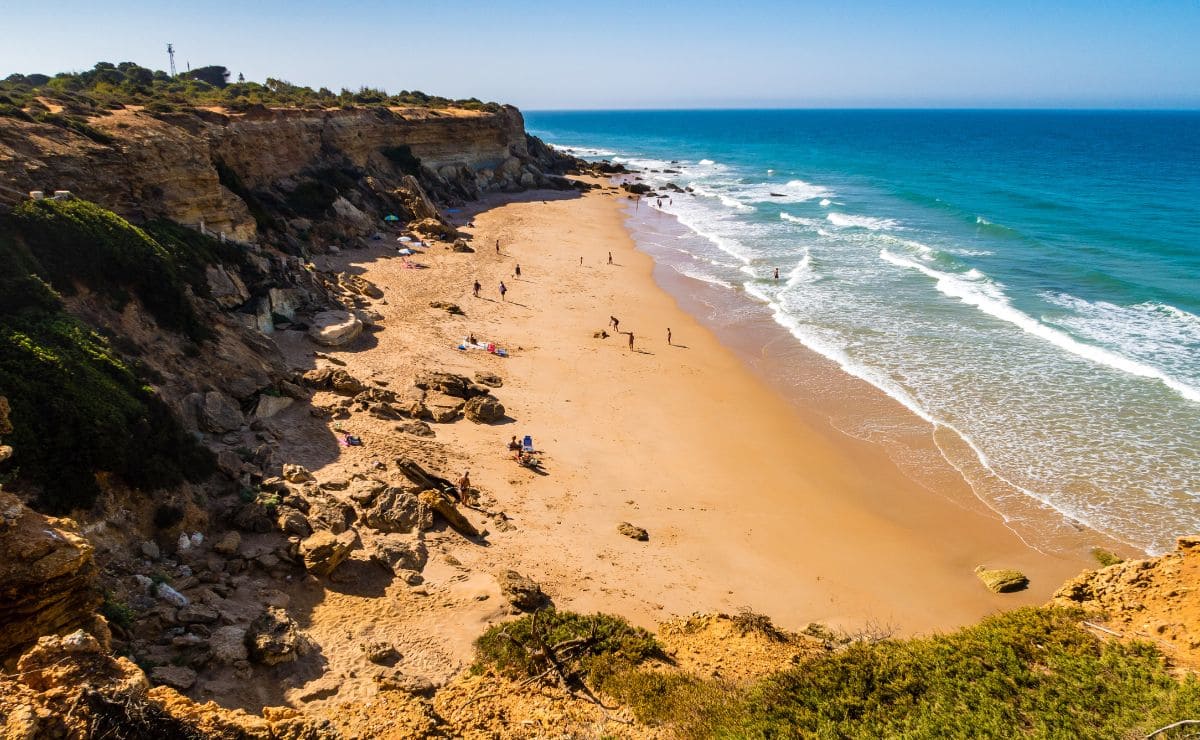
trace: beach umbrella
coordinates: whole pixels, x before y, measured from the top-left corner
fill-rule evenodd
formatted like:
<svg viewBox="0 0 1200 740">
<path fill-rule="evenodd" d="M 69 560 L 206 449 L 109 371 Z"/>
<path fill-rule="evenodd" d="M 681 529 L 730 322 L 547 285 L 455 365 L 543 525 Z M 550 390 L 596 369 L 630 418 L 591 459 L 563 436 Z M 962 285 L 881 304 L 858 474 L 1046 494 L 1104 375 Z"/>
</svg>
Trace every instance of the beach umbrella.
<svg viewBox="0 0 1200 740">
<path fill-rule="evenodd" d="M 388 222 L 396 222 L 400 220 L 396 215 L 392 214 L 388 214 L 388 215 L 384 217 L 384 220 Z"/>
</svg>

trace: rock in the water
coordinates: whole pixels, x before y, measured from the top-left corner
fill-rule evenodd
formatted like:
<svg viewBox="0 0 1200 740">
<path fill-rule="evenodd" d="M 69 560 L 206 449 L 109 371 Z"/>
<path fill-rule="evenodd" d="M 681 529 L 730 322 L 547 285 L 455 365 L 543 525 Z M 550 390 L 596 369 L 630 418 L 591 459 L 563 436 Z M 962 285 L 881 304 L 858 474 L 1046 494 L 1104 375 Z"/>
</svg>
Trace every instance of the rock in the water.
<svg viewBox="0 0 1200 740">
<path fill-rule="evenodd" d="M 352 529 L 337 535 L 325 530 L 319 531 L 300 542 L 300 552 L 307 570 L 316 575 L 329 575 L 341 564 L 358 543 L 357 533 Z"/>
<path fill-rule="evenodd" d="M 238 430 L 245 424 L 245 418 L 240 408 L 230 397 L 218 391 L 211 391 L 202 395 L 198 412 L 199 422 L 205 430 L 219 434 Z"/>
<path fill-rule="evenodd" d="M 550 601 L 537 582 L 512 570 L 505 570 L 498 573 L 496 577 L 502 593 L 511 604 L 519 609 L 526 611 L 534 611 Z"/>
<path fill-rule="evenodd" d="M 324 311 L 313 316 L 309 326 L 308 335 L 316 343 L 325 346 L 339 346 L 344 345 L 352 341 L 362 333 L 363 325 L 358 317 L 346 311 Z"/>
<path fill-rule="evenodd" d="M 417 420 L 411 420 L 396 425 L 394 430 L 420 437 L 430 438 L 435 436 L 435 432 L 427 423 Z"/>
<path fill-rule="evenodd" d="M 301 651 L 303 644 L 297 625 L 282 609 L 272 607 L 267 609 L 254 620 L 246 631 L 245 642 L 250 657 L 253 661 L 267 665 L 274 665 L 295 660 Z"/>
<path fill-rule="evenodd" d="M 497 388 L 502 387 L 503 381 L 501 377 L 493 373 L 481 372 L 477 372 L 474 377 L 476 382 L 485 386 L 492 388 Z"/>
<path fill-rule="evenodd" d="M 1028 586 L 1028 578 L 1018 571 L 1011 569 L 988 569 L 980 565 L 975 571 L 977 576 L 989 590 L 998 593 L 1004 593 L 1022 590 Z"/>
<path fill-rule="evenodd" d="M 505 415 L 505 408 L 495 397 L 488 395 L 474 397 L 466 402 L 463 408 L 464 415 L 469 419 L 477 423 L 491 423 L 502 420 Z"/>
<path fill-rule="evenodd" d="M 186 691 L 196 683 L 197 675 L 195 671 L 186 667 L 170 665 L 154 667 L 150 674 L 151 681 L 159 685 L 165 685 L 180 691 Z"/>
<path fill-rule="evenodd" d="M 639 541 L 647 541 L 649 537 L 647 530 L 627 522 L 621 522 L 617 528 L 619 533 L 626 536 Z"/>
</svg>

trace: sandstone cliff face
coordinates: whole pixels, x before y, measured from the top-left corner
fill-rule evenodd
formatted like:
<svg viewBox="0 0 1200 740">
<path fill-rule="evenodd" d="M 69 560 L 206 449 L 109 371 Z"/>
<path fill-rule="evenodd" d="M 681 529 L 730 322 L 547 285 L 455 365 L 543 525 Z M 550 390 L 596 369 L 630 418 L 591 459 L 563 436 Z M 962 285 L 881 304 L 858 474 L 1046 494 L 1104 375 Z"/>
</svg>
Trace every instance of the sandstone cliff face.
<svg viewBox="0 0 1200 740">
<path fill-rule="evenodd" d="M 100 601 L 94 582 L 96 575 L 92 546 L 79 534 L 72 520 L 46 517 L 27 508 L 13 495 L 0 490 L 0 658 L 32 643 L 42 635 L 62 632 L 91 624 Z"/>
<path fill-rule="evenodd" d="M 424 190 L 443 202 L 477 198 L 482 192 L 540 187 L 569 187 L 564 180 L 546 172 L 556 169 L 555 155 L 542 145 L 530 150 L 520 112 L 508 106 L 497 112 L 413 109 L 307 110 L 259 110 L 240 115 L 203 111 L 156 116 L 130 108 L 91 120 L 93 126 L 114 140 L 109 146 L 61 128 L 13 119 L 0 119 L 0 203 L 17 201 L 33 190 L 70 190 L 135 221 L 161 217 L 193 226 L 203 223 L 208 230 L 242 241 L 254 241 L 262 235 L 244 197 L 264 196 L 270 205 L 281 202 L 306 178 L 320 179 L 332 171 L 341 172 L 340 190 L 346 191 L 348 182 L 358 182 L 364 191 L 383 195 L 376 211 L 390 207 L 389 195 L 394 195 L 397 208 L 414 196 L 403 177 L 415 174 Z M 383 152 L 406 148 L 415 159 L 398 164 Z"/>
</svg>

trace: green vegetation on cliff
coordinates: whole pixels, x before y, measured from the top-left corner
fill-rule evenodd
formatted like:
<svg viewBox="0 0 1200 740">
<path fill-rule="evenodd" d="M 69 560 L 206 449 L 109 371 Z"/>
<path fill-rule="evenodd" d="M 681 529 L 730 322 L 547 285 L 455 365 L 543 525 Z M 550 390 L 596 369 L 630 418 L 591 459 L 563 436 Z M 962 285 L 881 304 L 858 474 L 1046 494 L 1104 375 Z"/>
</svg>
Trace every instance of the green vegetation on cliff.
<svg viewBox="0 0 1200 740">
<path fill-rule="evenodd" d="M 220 107 L 242 112 L 256 106 L 300 108 L 315 110 L 338 108 L 422 107 L 435 109 L 453 107 L 475 110 L 499 110 L 497 103 L 484 103 L 475 98 L 454 100 L 417 91 L 404 91 L 392 95 L 383 90 L 363 87 L 356 91 L 344 89 L 336 93 L 326 88 L 313 89 L 270 77 L 263 83 L 230 80 L 231 75 L 225 67 L 217 65 L 198 68 L 172 77 L 160 70 L 151 70 L 131 62 L 98 62 L 92 69 L 81 72 L 62 72 L 55 75 L 14 73 L 0 81 L 0 115 L 47 123 L 72 129 L 101 143 L 110 143 L 109 137 L 86 124 L 87 118 L 132 105 L 143 106 L 153 113 L 167 113 L 203 107 Z M 53 110 L 46 103 L 61 106 L 62 110 Z"/>
<path fill-rule="evenodd" d="M 1058 608 L 1025 608 L 987 618 L 976 625 L 934 637 L 858 642 L 767 676 L 747 686 L 670 670 L 637 667 L 650 653 L 628 644 L 630 632 L 616 631 L 617 639 L 590 642 L 586 658 L 606 669 L 591 673 L 593 687 L 631 709 L 642 723 L 667 726 L 682 737 L 788 738 L 793 737 L 864 738 L 899 737 L 932 738 L 1021 737 L 1102 738 L 1138 737 L 1182 718 L 1200 716 L 1200 682 L 1192 674 L 1181 681 L 1170 673 L 1161 654 L 1151 644 L 1101 640 L 1081 627 L 1079 613 Z M 492 628 L 479 642 L 479 665 L 496 665 L 515 676 L 535 675 L 543 669 L 544 643 L 589 635 L 589 623 L 624 624 L 616 617 L 550 613 L 545 640 L 530 640 L 530 617 Z"/>
<path fill-rule="evenodd" d="M 137 489 L 151 490 L 205 477 L 213 468 L 212 457 L 185 432 L 162 401 L 115 352 L 106 339 L 66 311 L 61 295 L 74 293 L 78 282 L 120 307 L 136 295 L 161 325 L 200 340 L 207 332 L 188 303 L 181 272 L 194 276 L 197 251 L 185 251 L 178 242 L 168 248 L 112 213 L 85 201 L 28 201 L 0 218 L 0 394 L 10 400 L 14 456 L 7 465 L 18 467 L 20 476 L 41 487 L 43 505 L 55 512 L 92 504 L 98 491 L 96 472 L 112 472 Z"/>
</svg>

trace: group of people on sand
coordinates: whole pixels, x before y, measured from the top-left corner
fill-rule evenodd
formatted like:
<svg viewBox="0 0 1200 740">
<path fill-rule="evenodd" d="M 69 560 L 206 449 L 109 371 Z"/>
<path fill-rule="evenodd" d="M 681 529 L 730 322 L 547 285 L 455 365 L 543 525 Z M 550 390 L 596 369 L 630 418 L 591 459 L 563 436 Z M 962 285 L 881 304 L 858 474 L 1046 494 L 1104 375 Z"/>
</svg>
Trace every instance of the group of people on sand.
<svg viewBox="0 0 1200 740">
<path fill-rule="evenodd" d="M 626 334 L 628 337 L 628 347 L 630 351 L 634 350 L 635 335 L 632 331 L 624 332 L 619 330 L 620 320 L 616 317 L 610 315 L 608 326 L 614 329 L 614 333 Z M 671 328 L 667 326 L 666 331 L 666 338 L 669 346 L 673 346 L 673 336 Z"/>
</svg>

